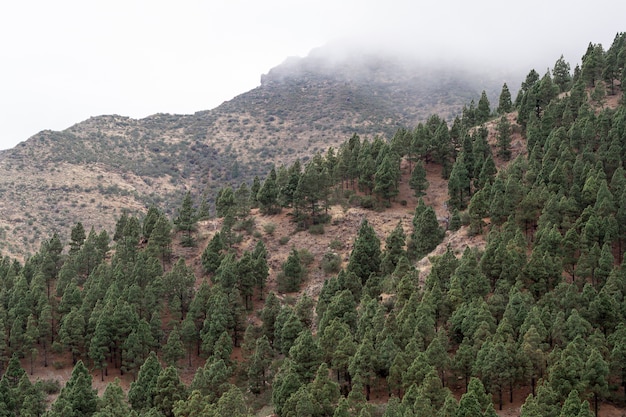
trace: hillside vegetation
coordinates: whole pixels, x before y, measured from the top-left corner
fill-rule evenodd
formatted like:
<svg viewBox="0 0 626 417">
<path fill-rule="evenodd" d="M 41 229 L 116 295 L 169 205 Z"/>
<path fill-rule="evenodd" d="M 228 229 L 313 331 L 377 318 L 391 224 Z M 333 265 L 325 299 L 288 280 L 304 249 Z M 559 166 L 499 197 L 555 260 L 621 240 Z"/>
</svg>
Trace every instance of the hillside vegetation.
<svg viewBox="0 0 626 417">
<path fill-rule="evenodd" d="M 406 63 L 389 58 L 355 56 L 331 62 L 323 48 L 306 58 L 289 60 L 264 75 L 262 85 L 214 109 L 189 115 L 158 114 L 139 120 L 114 115 L 93 117 L 60 132 L 43 131 L 11 150 L 0 152 L 0 233 L 3 237 L 2 252 L 22 259 L 38 250 L 42 242 L 54 232 L 67 239 L 75 219 L 80 218 L 88 229 L 93 227 L 111 232 L 123 208 L 141 216 L 151 204 L 157 204 L 171 217 L 177 204 L 187 190 L 192 190 L 198 205 L 203 198 L 212 201 L 220 187 L 252 181 L 255 176 L 263 178 L 272 165 L 290 164 L 298 158 L 303 161 L 331 146 L 335 147 L 355 133 L 372 137 L 378 134 L 389 139 L 401 126 L 413 126 L 435 113 L 447 118 L 457 115 L 471 99 L 477 99 L 484 88 L 492 98 L 497 96 L 500 81 L 494 82 L 469 72 L 443 69 L 427 64 Z"/>
<path fill-rule="evenodd" d="M 451 123 L 435 113 L 410 128 L 398 127 L 390 137 L 354 133 L 337 145 L 268 169 L 261 179 L 223 184 L 210 198 L 187 191 L 176 202 L 171 214 L 155 204 L 142 216 L 129 211 L 116 216 L 114 230 L 87 229 L 77 217 L 66 240 L 53 234 L 23 263 L 6 256 L 0 264 L 0 408 L 8 415 L 87 416 L 247 416 L 251 415 L 306 416 L 563 416 L 620 415 L 626 406 L 626 267 L 623 256 L 626 239 L 626 110 L 623 87 L 626 83 L 626 34 L 618 34 L 609 49 L 591 43 L 573 73 L 562 57 L 542 76 L 531 69 L 514 101 L 505 83 L 494 106 L 485 95 L 463 107 Z"/>
</svg>

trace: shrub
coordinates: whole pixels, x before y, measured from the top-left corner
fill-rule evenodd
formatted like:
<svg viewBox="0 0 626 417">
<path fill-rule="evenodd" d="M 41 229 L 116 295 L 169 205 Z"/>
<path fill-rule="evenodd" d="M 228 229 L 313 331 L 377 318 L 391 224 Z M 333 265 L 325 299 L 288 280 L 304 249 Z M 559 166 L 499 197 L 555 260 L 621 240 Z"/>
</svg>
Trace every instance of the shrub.
<svg viewBox="0 0 626 417">
<path fill-rule="evenodd" d="M 364 196 L 363 198 L 362 196 L 360 203 L 361 207 L 367 209 L 371 209 L 375 208 L 376 204 L 376 199 L 372 196 Z"/>
<path fill-rule="evenodd" d="M 327 274 L 340 272 L 339 271 L 341 268 L 341 257 L 337 253 L 333 252 L 326 252 L 323 257 L 321 263 L 322 270 Z"/>
<path fill-rule="evenodd" d="M 330 243 L 329 245 L 330 249 L 335 250 L 340 250 L 344 248 L 344 243 L 341 241 L 337 239 L 333 239 Z"/>
<path fill-rule="evenodd" d="M 54 379 L 49 379 L 45 380 L 41 380 L 37 382 L 38 386 L 40 387 L 42 391 L 49 395 L 57 394 L 61 391 L 61 386 L 58 380 Z"/>
<path fill-rule="evenodd" d="M 323 224 L 316 224 L 309 226 L 308 230 L 310 234 L 315 235 L 321 235 L 325 233 L 324 226 Z"/>
<path fill-rule="evenodd" d="M 255 220 L 253 217 L 249 217 L 245 219 L 237 222 L 236 222 L 232 229 L 235 231 L 240 231 L 244 230 L 249 234 L 251 235 L 254 230 L 255 226 Z"/>
<path fill-rule="evenodd" d="M 279 244 L 282 245 L 286 245 L 289 241 L 289 236 L 284 236 L 279 239 Z"/>
<path fill-rule="evenodd" d="M 307 249 L 305 248 L 298 251 L 298 254 L 300 258 L 301 263 L 306 266 L 309 266 L 314 260 L 314 255 Z"/>
<path fill-rule="evenodd" d="M 276 225 L 273 223 L 271 222 L 263 224 L 263 228 L 264 232 L 268 235 L 273 235 L 276 229 Z"/>
</svg>

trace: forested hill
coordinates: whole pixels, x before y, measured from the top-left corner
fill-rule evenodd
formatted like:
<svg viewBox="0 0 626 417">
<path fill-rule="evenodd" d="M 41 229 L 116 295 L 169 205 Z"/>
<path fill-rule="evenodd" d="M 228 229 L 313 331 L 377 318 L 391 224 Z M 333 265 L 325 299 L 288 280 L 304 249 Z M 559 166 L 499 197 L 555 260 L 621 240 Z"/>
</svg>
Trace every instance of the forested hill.
<svg viewBox="0 0 626 417">
<path fill-rule="evenodd" d="M 397 129 L 390 140 L 353 134 L 336 147 L 270 170 L 262 178 L 217 189 L 214 207 L 189 190 L 177 203 L 172 216 L 155 204 L 143 216 L 126 212 L 114 218 L 115 230 L 87 230 L 77 213 L 68 240 L 52 234 L 35 254 L 23 262 L 5 256 L 0 262 L 0 408 L 5 415 L 190 417 L 194 416 L 363 417 L 427 416 L 614 417 L 626 411 L 626 116 L 626 33 L 619 34 L 608 48 L 591 42 L 574 70 L 562 57 L 543 75 L 530 69 L 514 100 L 506 83 L 493 105 L 484 94 L 450 122 L 435 113 L 414 127 Z"/>
<path fill-rule="evenodd" d="M 219 188 L 227 184 L 251 183 L 255 175 L 263 178 L 272 165 L 289 164 L 297 158 L 307 160 L 316 152 L 338 145 L 355 133 L 370 137 L 379 134 L 388 140 L 400 126 L 411 127 L 436 112 L 449 120 L 473 100 L 477 101 L 484 89 L 493 102 L 502 84 L 501 77 L 435 66 L 426 62 L 419 63 L 403 62 L 397 58 L 355 54 L 331 60 L 322 47 L 305 58 L 291 59 L 271 70 L 263 79 L 261 86 L 239 96 L 214 109 L 190 115 L 159 114 L 139 120 L 114 115 L 93 117 L 60 132 L 43 131 L 13 149 L 0 152 L 0 236 L 3 240 L 2 252 L 19 257 L 36 252 L 43 240 L 54 231 L 67 238 L 74 219 L 81 218 L 88 229 L 93 226 L 111 231 L 123 208 L 142 214 L 152 204 L 159 204 L 170 216 L 186 190 L 192 190 L 197 202 L 203 195 L 211 200 Z"/>
</svg>

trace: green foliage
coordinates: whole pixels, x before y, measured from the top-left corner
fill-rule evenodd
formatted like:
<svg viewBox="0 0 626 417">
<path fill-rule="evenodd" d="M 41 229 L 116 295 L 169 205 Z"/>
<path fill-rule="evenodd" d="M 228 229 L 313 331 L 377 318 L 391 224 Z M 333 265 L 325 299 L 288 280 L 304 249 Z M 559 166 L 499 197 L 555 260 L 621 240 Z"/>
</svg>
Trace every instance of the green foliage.
<svg viewBox="0 0 626 417">
<path fill-rule="evenodd" d="M 513 107 L 511 99 L 511 94 L 508 87 L 506 83 L 504 83 L 499 97 L 499 102 L 497 110 L 497 114 L 503 114 L 508 113 L 512 111 Z"/>
<path fill-rule="evenodd" d="M 195 246 L 195 240 L 192 233 L 196 230 L 196 211 L 193 205 L 191 194 L 188 190 L 182 201 L 181 206 L 178 211 L 178 215 L 174 220 L 174 224 L 178 230 L 183 232 L 183 237 L 181 242 L 184 246 L 191 247 Z"/>
<path fill-rule="evenodd" d="M 293 247 L 286 261 L 282 266 L 282 273 L 278 278 L 278 287 L 280 292 L 293 292 L 298 290 L 305 274 L 305 270 L 301 260 L 299 252 Z"/>
<path fill-rule="evenodd" d="M 341 268 L 342 261 L 340 256 L 334 252 L 326 252 L 323 256 L 320 264 L 324 273 L 329 274 L 337 273 Z"/>
<path fill-rule="evenodd" d="M 444 231 L 439 225 L 433 208 L 429 206 L 425 206 L 421 198 L 419 204 L 415 211 L 413 222 L 413 231 L 411 234 L 407 252 L 409 256 L 413 258 L 421 258 L 434 249 L 442 240 L 444 236 Z"/>
<path fill-rule="evenodd" d="M 362 284 L 365 284 L 372 276 L 376 276 L 380 271 L 381 256 L 380 241 L 375 232 L 366 219 L 361 222 L 359 230 L 356 237 L 347 268 L 347 272 L 355 274 L 358 279 L 360 279 Z"/>
</svg>

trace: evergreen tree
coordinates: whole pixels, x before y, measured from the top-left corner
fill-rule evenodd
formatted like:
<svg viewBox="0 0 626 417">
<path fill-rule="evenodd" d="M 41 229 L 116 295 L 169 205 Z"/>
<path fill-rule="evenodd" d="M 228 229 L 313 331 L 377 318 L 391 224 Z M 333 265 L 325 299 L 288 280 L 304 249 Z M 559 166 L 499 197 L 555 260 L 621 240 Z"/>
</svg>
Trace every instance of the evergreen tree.
<svg viewBox="0 0 626 417">
<path fill-rule="evenodd" d="M 278 200 L 278 188 L 276 182 L 276 172 L 273 166 L 270 172 L 256 195 L 256 199 L 259 204 L 262 213 L 267 214 L 275 214 L 280 211 Z"/>
<path fill-rule="evenodd" d="M 595 416 L 598 417 L 598 408 L 599 400 L 605 396 L 608 392 L 608 383 L 607 378 L 609 374 L 609 369 L 608 365 L 596 348 L 593 348 L 585 364 L 584 379 L 589 391 L 593 394 L 594 400 L 594 408 Z"/>
<path fill-rule="evenodd" d="M 429 183 L 426 178 L 426 171 L 423 162 L 420 160 L 418 160 L 415 165 L 410 177 L 409 183 L 410 187 L 414 190 L 416 197 L 420 197 L 424 195 L 429 186 Z"/>
<path fill-rule="evenodd" d="M 161 366 L 154 352 L 151 352 L 147 359 L 141 367 L 136 381 L 131 383 L 128 395 L 128 399 L 133 409 L 138 412 L 152 408 L 154 404 L 155 389 L 157 384 L 157 380 L 162 370 Z"/>
<path fill-rule="evenodd" d="M 98 404 L 96 390 L 92 388 L 92 383 L 91 376 L 82 361 L 78 361 L 74 367 L 70 378 L 51 407 L 51 414 L 55 415 L 75 417 L 90 417 L 96 412 Z"/>
<path fill-rule="evenodd" d="M 476 111 L 476 120 L 478 124 L 483 124 L 489 119 L 491 111 L 490 110 L 490 104 L 485 91 L 483 90 L 480 97 Z"/>
<path fill-rule="evenodd" d="M 300 380 L 305 381 L 312 381 L 319 366 L 320 366 L 322 358 L 322 352 L 316 340 L 314 340 L 310 330 L 304 329 L 298 336 L 289 350 L 289 356 L 293 363 L 293 369 L 298 375 Z"/>
<path fill-rule="evenodd" d="M 234 193 L 231 187 L 226 187 L 219 190 L 216 199 L 216 212 L 218 217 L 224 217 L 229 214 L 234 216 L 238 213 L 236 208 L 237 204 Z"/>
<path fill-rule="evenodd" d="M 298 290 L 304 276 L 304 269 L 302 265 L 298 251 L 293 247 L 286 261 L 282 266 L 282 272 L 278 278 L 279 290 L 283 292 L 294 292 Z"/>
<path fill-rule="evenodd" d="M 435 248 L 442 241 L 445 232 L 439 225 L 436 215 L 432 207 L 423 205 L 423 201 L 420 200 L 413 219 L 413 231 L 410 237 L 410 241 L 408 247 L 408 254 L 414 259 L 420 259 Z"/>
<path fill-rule="evenodd" d="M 375 174 L 375 184 L 373 192 L 381 198 L 385 199 L 390 203 L 392 198 L 398 195 L 399 191 L 400 167 L 399 168 L 400 163 L 399 159 L 395 155 L 388 151 L 380 164 L 379 164 Z"/>
<path fill-rule="evenodd" d="M 263 336 L 255 341 L 255 348 L 250 361 L 247 374 L 248 376 L 251 391 L 256 394 L 262 392 L 265 388 L 269 375 L 268 375 L 273 353 L 267 336 Z"/>
<path fill-rule="evenodd" d="M 222 260 L 224 256 L 222 252 L 226 247 L 220 232 L 216 232 L 207 245 L 201 256 L 202 264 L 204 270 L 208 273 L 215 273 L 220 265 Z"/>
<path fill-rule="evenodd" d="M 151 232 L 146 250 L 150 254 L 161 259 L 163 268 L 165 268 L 165 264 L 169 261 L 171 254 L 171 245 L 172 241 L 171 232 L 171 225 L 168 219 L 163 215 L 158 217 Z"/>
<path fill-rule="evenodd" d="M 163 276 L 163 291 L 171 307 L 175 305 L 180 307 L 180 312 L 184 317 L 189 309 L 189 306 L 193 298 L 194 291 L 195 277 L 194 273 L 186 264 L 184 258 L 180 258 L 171 270 Z"/>
<path fill-rule="evenodd" d="M 468 199 L 471 193 L 471 183 L 468 168 L 465 162 L 465 154 L 461 153 L 457 158 L 453 165 L 448 184 L 448 193 L 450 197 L 449 204 L 455 209 L 462 210 L 466 207 Z"/>
<path fill-rule="evenodd" d="M 346 270 L 348 274 L 353 273 L 360 279 L 363 286 L 372 275 L 376 275 L 380 272 L 381 256 L 380 241 L 375 232 L 366 219 L 364 219 L 361 224 L 355 240 L 353 249 L 351 253 L 348 265 Z"/>
<path fill-rule="evenodd" d="M 568 91 L 571 85 L 572 79 L 570 72 L 570 64 L 565 61 L 563 55 L 561 55 L 554 65 L 552 72 L 553 77 L 553 81 L 559 88 L 560 92 Z"/>
<path fill-rule="evenodd" d="M 143 237 L 147 240 L 149 239 L 156 223 L 156 221 L 164 214 L 155 206 L 153 205 L 149 207 L 145 217 L 144 218 L 142 224 L 142 233 Z"/>
<path fill-rule="evenodd" d="M 183 237 L 181 241 L 183 246 L 190 247 L 195 246 L 196 243 L 193 234 L 196 228 L 197 219 L 196 218 L 196 211 L 193 205 L 191 194 L 188 190 L 182 201 L 182 204 L 178 211 L 178 215 L 174 220 L 174 224 L 178 230 L 183 232 Z"/>
<path fill-rule="evenodd" d="M 155 387 L 154 388 L 154 407 L 167 417 L 171 417 L 174 415 L 173 408 L 177 401 L 185 400 L 187 398 L 186 393 L 186 389 L 184 385 L 180 380 L 179 376 L 176 370 L 173 366 L 169 366 L 161 371 L 157 378 Z"/>
<path fill-rule="evenodd" d="M 499 97 L 499 104 L 497 109 L 497 113 L 501 115 L 507 113 L 511 112 L 513 108 L 511 98 L 511 94 L 506 83 L 504 83 Z"/>
<path fill-rule="evenodd" d="M 77 253 L 80 249 L 85 241 L 86 237 L 84 226 L 81 222 L 77 222 L 75 226 L 71 229 L 70 244 L 69 242 L 70 247 L 69 252 L 70 255 Z"/>
<path fill-rule="evenodd" d="M 406 256 L 406 252 L 404 248 L 406 239 L 406 237 L 400 220 L 397 225 L 387 238 L 381 264 L 381 269 L 383 273 L 390 274 L 394 271 L 401 257 Z"/>
<path fill-rule="evenodd" d="M 175 366 L 178 361 L 184 357 L 185 353 L 183 344 L 177 326 L 170 332 L 167 341 L 163 348 L 163 358 L 168 366 Z"/>
<path fill-rule="evenodd" d="M 99 402 L 99 410 L 92 416 L 97 417 L 125 417 L 129 415 L 131 411 L 126 401 L 125 395 L 118 378 L 116 378 L 113 382 L 108 384 Z"/>
<path fill-rule="evenodd" d="M 511 159 L 511 126 L 508 120 L 505 116 L 502 116 L 497 126 L 497 142 L 498 150 L 497 155 L 501 158 L 507 161 Z"/>
</svg>

